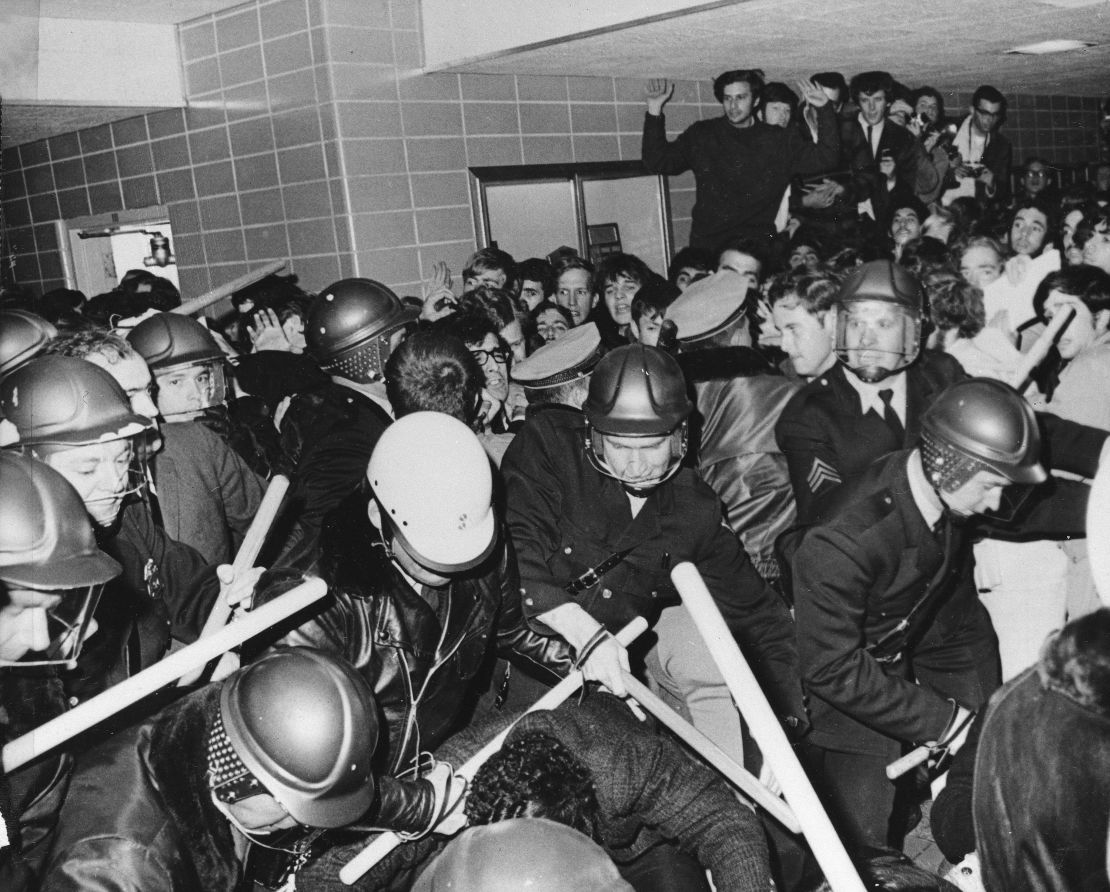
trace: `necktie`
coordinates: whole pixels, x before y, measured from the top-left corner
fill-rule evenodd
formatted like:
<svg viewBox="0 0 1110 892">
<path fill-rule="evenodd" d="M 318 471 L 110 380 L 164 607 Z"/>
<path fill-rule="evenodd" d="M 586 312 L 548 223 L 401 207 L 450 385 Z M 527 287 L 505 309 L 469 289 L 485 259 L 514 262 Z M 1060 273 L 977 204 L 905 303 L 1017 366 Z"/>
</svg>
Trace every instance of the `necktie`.
<svg viewBox="0 0 1110 892">
<path fill-rule="evenodd" d="M 869 147 L 871 151 L 873 157 L 877 157 L 874 144 L 873 137 L 873 126 L 868 124 L 867 131 L 867 138 Z"/>
<path fill-rule="evenodd" d="M 895 435 L 896 439 L 900 444 L 904 441 L 905 429 L 897 413 L 892 406 L 893 389 L 887 388 L 879 391 L 879 395 L 884 405 L 883 420 Z"/>
</svg>

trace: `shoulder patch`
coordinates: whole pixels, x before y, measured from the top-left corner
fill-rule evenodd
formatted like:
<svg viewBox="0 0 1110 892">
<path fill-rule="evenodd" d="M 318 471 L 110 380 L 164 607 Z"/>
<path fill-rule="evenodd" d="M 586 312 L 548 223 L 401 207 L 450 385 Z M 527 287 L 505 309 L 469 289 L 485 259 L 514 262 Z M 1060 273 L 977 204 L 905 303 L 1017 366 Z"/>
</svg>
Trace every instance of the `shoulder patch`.
<svg viewBox="0 0 1110 892">
<path fill-rule="evenodd" d="M 838 470 L 819 457 L 815 457 L 806 479 L 811 491 L 816 494 L 826 486 L 834 486 L 841 484 L 842 480 Z"/>
</svg>

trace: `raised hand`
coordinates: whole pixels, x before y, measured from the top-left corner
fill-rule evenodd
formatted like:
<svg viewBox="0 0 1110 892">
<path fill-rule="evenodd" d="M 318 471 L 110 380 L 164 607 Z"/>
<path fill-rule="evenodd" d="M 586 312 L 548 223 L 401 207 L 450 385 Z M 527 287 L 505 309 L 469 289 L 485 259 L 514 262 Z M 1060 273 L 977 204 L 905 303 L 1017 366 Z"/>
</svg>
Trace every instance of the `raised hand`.
<svg viewBox="0 0 1110 892">
<path fill-rule="evenodd" d="M 434 264 L 431 274 L 422 287 L 424 301 L 420 318 L 430 321 L 434 321 L 454 312 L 457 299 L 451 287 L 451 273 L 445 262 L 441 261 Z"/>
<path fill-rule="evenodd" d="M 648 113 L 654 116 L 660 115 L 664 106 L 673 95 L 675 87 L 674 83 L 666 79 L 650 79 L 645 91 Z"/>
<path fill-rule="evenodd" d="M 805 103 L 815 108 L 819 108 L 824 106 L 829 102 L 829 98 L 821 86 L 812 81 L 798 80 L 797 85 Z"/>
<path fill-rule="evenodd" d="M 289 352 L 293 349 L 276 313 L 272 309 L 266 308 L 254 314 L 253 325 L 247 324 L 246 329 L 252 344 L 252 352 L 257 352 L 269 350 Z"/>
</svg>

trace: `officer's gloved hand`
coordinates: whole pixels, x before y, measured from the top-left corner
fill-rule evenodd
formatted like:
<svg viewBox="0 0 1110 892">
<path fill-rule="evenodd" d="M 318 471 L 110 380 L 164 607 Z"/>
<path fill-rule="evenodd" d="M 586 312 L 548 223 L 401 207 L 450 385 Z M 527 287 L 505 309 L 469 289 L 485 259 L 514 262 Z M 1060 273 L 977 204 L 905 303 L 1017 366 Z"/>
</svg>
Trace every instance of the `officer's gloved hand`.
<svg viewBox="0 0 1110 892">
<path fill-rule="evenodd" d="M 433 832 L 444 835 L 452 835 L 466 825 L 465 806 L 466 780 L 454 774 L 449 763 L 439 762 L 422 778 L 410 780 L 386 776 L 377 778 L 377 796 L 369 811 L 357 822 L 357 829 L 387 830 L 396 832 L 409 839 L 416 839 Z"/>
</svg>

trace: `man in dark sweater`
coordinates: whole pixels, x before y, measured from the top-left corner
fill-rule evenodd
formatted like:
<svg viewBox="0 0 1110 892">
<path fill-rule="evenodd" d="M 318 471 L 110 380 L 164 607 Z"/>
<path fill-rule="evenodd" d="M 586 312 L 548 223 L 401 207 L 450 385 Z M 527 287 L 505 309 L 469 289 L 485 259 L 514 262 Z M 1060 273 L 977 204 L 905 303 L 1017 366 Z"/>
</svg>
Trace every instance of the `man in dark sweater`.
<svg viewBox="0 0 1110 892">
<path fill-rule="evenodd" d="M 647 90 L 647 105 L 642 144 L 643 165 L 653 173 L 673 175 L 689 170 L 694 174 L 697 189 L 690 245 L 713 250 L 728 239 L 740 237 L 768 238 L 774 233 L 773 223 L 790 179 L 795 174 L 815 174 L 834 169 L 839 160 L 840 146 L 836 118 L 825 92 L 812 82 L 798 83 L 805 102 L 817 110 L 818 138 L 816 144 L 797 128 L 774 127 L 754 118 L 764 81 L 759 70 L 739 70 L 722 73 L 714 82 L 714 94 L 724 110 L 723 117 L 695 122 L 672 143 L 667 140 L 662 108 L 674 93 L 674 85 L 666 80 L 650 80 Z"/>
</svg>

